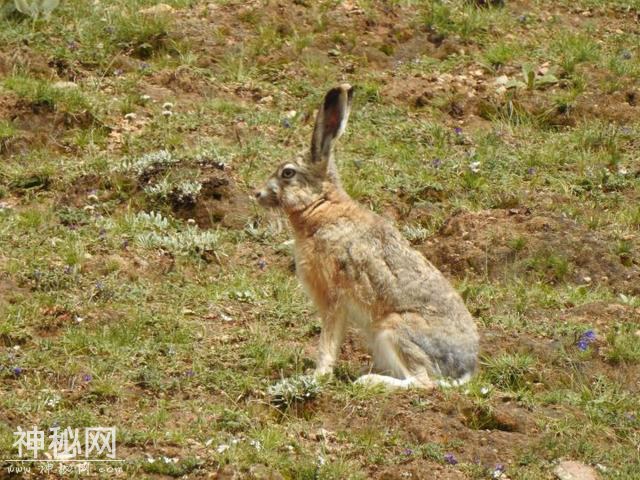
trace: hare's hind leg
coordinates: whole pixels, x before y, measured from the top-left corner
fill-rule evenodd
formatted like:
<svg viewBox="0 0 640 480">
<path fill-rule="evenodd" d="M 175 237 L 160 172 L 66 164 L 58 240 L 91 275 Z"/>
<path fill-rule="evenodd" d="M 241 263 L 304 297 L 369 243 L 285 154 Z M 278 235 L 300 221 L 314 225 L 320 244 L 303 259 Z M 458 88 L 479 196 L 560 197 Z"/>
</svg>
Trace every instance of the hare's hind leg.
<svg viewBox="0 0 640 480">
<path fill-rule="evenodd" d="M 421 364 L 416 365 L 414 361 L 409 364 L 409 360 L 415 360 L 407 356 L 407 352 L 400 347 L 402 343 L 397 330 L 391 327 L 376 333 L 371 344 L 375 370 L 382 374 L 368 374 L 360 377 L 356 382 L 363 384 L 382 384 L 396 388 L 402 388 L 417 387 L 431 389 L 437 385 L 428 377 L 426 366 Z M 389 318 L 387 323 L 393 324 L 397 319 Z"/>
</svg>

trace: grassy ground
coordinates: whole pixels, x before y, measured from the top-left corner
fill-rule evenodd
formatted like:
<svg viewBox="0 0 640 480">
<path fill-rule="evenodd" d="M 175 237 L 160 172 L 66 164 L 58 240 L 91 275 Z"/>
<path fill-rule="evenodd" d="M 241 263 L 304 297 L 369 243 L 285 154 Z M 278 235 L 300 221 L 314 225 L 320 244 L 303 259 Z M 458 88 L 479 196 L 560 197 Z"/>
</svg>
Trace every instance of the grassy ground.
<svg viewBox="0 0 640 480">
<path fill-rule="evenodd" d="M 595 465 L 604 479 L 636 479 L 640 470 L 640 189 L 638 0 L 507 0 L 504 8 L 478 8 L 461 1 L 236 1 L 166 0 L 171 8 L 155 13 L 144 10 L 158 2 L 142 0 L 63 1 L 47 21 L 8 12 L 0 22 L 0 458 L 15 458 L 13 431 L 22 428 L 116 426 L 124 478 L 394 478 L 492 479 L 499 464 L 511 480 L 553 478 L 553 464 L 564 457 Z M 337 150 L 346 189 L 362 203 L 390 218 L 457 286 L 480 325 L 484 360 L 477 378 L 466 388 L 394 394 L 350 383 L 369 359 L 354 335 L 345 346 L 335 379 L 322 385 L 292 385 L 301 401 L 269 389 L 283 378 L 299 376 L 311 368 L 320 324 L 295 278 L 285 221 L 252 205 L 250 193 L 273 167 L 309 143 L 312 113 L 327 87 L 346 80 L 359 87 L 350 127 Z"/>
</svg>

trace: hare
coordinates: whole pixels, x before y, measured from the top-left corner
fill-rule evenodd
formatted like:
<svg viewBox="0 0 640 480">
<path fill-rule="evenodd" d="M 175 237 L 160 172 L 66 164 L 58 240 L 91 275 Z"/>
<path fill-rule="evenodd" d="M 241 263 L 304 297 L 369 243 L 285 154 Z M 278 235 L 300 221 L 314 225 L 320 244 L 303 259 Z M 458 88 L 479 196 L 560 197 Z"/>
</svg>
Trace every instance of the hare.
<svg viewBox="0 0 640 480">
<path fill-rule="evenodd" d="M 309 152 L 281 165 L 255 195 L 260 206 L 284 210 L 294 231 L 296 271 L 302 284 L 322 317 L 316 375 L 331 374 L 348 326 L 356 327 L 363 335 L 372 354 L 374 373 L 363 374 L 355 382 L 403 388 L 413 387 L 432 388 L 438 385 L 460 384 L 469 380 L 476 368 L 479 338 L 475 322 L 458 294 L 439 270 L 414 249 L 395 227 L 381 217 L 357 204 L 343 189 L 333 156 L 334 144 L 345 130 L 350 112 L 354 89 L 349 84 L 342 84 L 327 93 L 317 115 Z"/>
</svg>

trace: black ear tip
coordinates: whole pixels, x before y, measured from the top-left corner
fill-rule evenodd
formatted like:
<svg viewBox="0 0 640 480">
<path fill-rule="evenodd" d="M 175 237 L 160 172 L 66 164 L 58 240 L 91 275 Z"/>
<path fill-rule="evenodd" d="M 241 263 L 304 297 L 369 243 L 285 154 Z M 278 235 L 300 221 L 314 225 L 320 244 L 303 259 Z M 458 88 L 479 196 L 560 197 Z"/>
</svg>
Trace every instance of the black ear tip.
<svg viewBox="0 0 640 480">
<path fill-rule="evenodd" d="M 348 101 L 352 100 L 356 87 L 346 83 L 340 85 L 329 90 L 326 94 L 324 104 L 325 108 L 335 104 L 339 101 L 340 97 L 343 92 L 346 92 Z"/>
<path fill-rule="evenodd" d="M 339 102 L 340 95 L 341 93 L 341 87 L 337 87 L 330 90 L 329 90 L 325 97 L 324 103 L 325 109 Z"/>
</svg>

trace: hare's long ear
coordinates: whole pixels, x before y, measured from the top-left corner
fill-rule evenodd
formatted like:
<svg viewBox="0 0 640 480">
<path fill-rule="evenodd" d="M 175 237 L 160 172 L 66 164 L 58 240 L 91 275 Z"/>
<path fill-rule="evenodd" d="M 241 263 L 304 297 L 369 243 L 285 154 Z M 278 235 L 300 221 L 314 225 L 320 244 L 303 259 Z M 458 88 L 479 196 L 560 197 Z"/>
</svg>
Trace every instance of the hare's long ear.
<svg viewBox="0 0 640 480">
<path fill-rule="evenodd" d="M 330 90 L 326 95 L 317 115 L 311 143 L 311 163 L 323 167 L 327 167 L 332 161 L 332 154 L 334 143 L 342 134 L 346 127 L 350 111 L 354 88 L 348 84 L 343 84 Z"/>
</svg>

